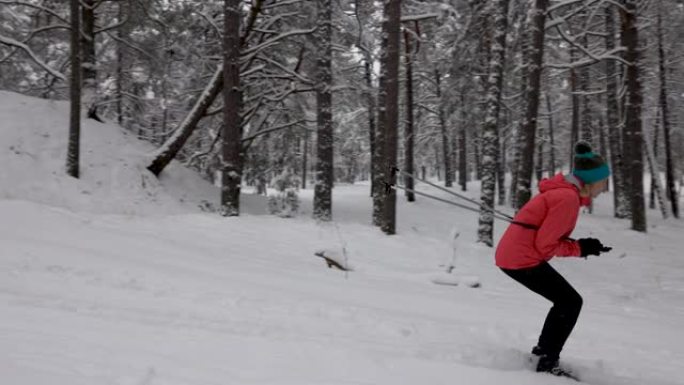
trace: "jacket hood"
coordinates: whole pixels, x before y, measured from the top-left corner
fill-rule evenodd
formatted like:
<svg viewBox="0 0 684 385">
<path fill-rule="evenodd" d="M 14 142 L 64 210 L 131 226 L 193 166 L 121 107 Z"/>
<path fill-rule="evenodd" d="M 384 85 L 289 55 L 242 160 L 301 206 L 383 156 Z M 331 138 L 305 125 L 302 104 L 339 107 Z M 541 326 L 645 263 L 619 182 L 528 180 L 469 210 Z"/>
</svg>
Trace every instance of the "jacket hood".
<svg viewBox="0 0 684 385">
<path fill-rule="evenodd" d="M 591 204 L 591 198 L 579 196 L 579 190 L 583 187 L 584 183 L 578 178 L 573 175 L 564 175 L 561 172 L 553 177 L 543 179 L 539 184 L 539 190 L 541 194 L 551 190 L 560 189 L 571 189 L 576 192 L 577 191 L 581 206 L 587 206 Z"/>
</svg>

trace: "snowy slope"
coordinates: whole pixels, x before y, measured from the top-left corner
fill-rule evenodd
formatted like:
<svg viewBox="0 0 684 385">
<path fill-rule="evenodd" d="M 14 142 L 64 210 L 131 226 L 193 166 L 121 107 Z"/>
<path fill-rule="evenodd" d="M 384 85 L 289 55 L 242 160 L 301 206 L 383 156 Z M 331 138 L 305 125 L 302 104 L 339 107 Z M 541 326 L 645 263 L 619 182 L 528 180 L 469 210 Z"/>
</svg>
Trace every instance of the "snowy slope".
<svg viewBox="0 0 684 385">
<path fill-rule="evenodd" d="M 0 92 L 0 247 L 0 383 L 15 385 L 54 384 L 195 384 L 327 384 L 331 385 L 366 384 L 569 384 L 573 382 L 525 370 L 525 354 L 534 344 L 549 304 L 516 284 L 493 267 L 492 249 L 474 243 L 476 215 L 422 199 L 415 204 L 399 203 L 399 235 L 388 237 L 368 225 L 371 205 L 367 185 L 339 186 L 334 190 L 335 224 L 317 224 L 305 215 L 295 219 L 249 214 L 233 219 L 197 210 L 200 199 L 218 199 L 214 188 L 176 164 L 159 183 L 140 166 L 150 149 L 114 126 L 84 122 L 84 176 L 79 182 L 63 176 L 67 105 Z M 682 222 L 660 220 L 651 212 L 649 235 L 627 231 L 628 223 L 613 221 L 607 196 L 597 202 L 595 215 L 583 214 L 575 234 L 597 236 L 617 249 L 601 258 L 552 261 L 585 298 L 583 313 L 562 357 L 592 384 L 684 384 L 684 332 L 684 271 Z M 461 233 L 455 273 L 480 276 L 482 289 L 436 285 L 430 280 L 453 260 L 450 233 L 455 226 Z M 313 253 L 321 248 L 342 250 L 355 271 L 347 273 L 327 268 Z M 302 191 L 305 210 L 310 212 L 311 190 Z M 189 186 L 193 194 L 179 200 Z M 248 204 L 258 214 L 258 204 Z"/>
<path fill-rule="evenodd" d="M 159 180 L 144 168 L 148 163 L 148 155 L 155 149 L 150 144 L 139 141 L 130 133 L 113 124 L 104 124 L 88 119 L 82 121 L 81 134 L 81 176 L 78 180 L 64 177 L 69 120 L 68 102 L 64 102 L 31 98 L 4 91 L 0 91 L 0 190 L 0 199 L 23 199 L 76 210 L 102 213 L 139 214 L 194 212 L 203 201 L 213 202 L 219 191 L 207 184 L 195 173 L 173 162 Z M 248 197 L 250 203 L 249 208 L 259 212 L 265 212 L 265 202 L 256 202 Z"/>
</svg>

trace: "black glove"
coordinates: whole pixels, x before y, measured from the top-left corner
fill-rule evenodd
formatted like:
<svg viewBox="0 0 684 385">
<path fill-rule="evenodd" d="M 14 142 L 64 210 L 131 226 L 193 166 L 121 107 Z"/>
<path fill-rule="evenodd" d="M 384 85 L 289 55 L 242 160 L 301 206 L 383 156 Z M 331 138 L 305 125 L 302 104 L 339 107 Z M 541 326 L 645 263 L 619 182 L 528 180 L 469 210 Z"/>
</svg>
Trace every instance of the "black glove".
<svg viewBox="0 0 684 385">
<path fill-rule="evenodd" d="M 594 255 L 598 256 L 602 252 L 609 252 L 613 248 L 604 246 L 598 239 L 592 238 L 583 238 L 576 240 L 579 244 L 581 252 L 581 256 L 585 257 L 589 255 Z"/>
</svg>

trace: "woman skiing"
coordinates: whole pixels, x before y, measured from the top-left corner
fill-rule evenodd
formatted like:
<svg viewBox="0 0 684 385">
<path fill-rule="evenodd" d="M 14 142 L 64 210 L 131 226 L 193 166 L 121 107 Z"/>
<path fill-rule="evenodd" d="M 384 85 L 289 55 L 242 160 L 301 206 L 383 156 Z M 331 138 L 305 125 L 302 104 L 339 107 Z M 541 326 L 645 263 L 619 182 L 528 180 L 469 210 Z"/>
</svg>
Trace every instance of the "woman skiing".
<svg viewBox="0 0 684 385">
<path fill-rule="evenodd" d="M 577 292 L 548 262 L 553 256 L 581 256 L 596 255 L 611 250 L 592 237 L 574 240 L 569 237 L 575 226 L 581 206 L 589 205 L 591 200 L 606 190 L 610 170 L 602 157 L 592 152 L 591 146 L 584 142 L 578 142 L 575 147 L 574 166 L 570 175 L 558 174 L 551 178 L 542 180 L 539 184 L 540 193 L 521 208 L 499 242 L 496 252 L 496 265 L 506 274 L 524 286 L 553 303 L 544 323 L 537 345 L 531 351 L 539 360 L 535 370 L 560 376 L 575 377 L 559 366 L 559 355 L 578 318 L 582 304 L 582 298 Z"/>
</svg>

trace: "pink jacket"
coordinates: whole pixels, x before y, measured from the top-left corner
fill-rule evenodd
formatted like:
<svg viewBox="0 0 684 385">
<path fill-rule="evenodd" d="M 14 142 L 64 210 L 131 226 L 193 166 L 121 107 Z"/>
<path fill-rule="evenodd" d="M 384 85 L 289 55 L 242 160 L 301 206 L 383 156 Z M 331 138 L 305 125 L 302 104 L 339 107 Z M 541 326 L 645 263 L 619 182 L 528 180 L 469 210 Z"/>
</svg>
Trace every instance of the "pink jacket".
<svg viewBox="0 0 684 385">
<path fill-rule="evenodd" d="M 539 184 L 540 193 L 523 206 L 515 216 L 514 221 L 537 226 L 538 230 L 526 228 L 520 225 L 510 224 L 498 244 L 495 257 L 497 266 L 506 269 L 519 269 L 532 267 L 549 260 L 554 256 L 580 256 L 579 244 L 575 241 L 567 239 L 574 229 L 578 217 L 580 206 L 588 204 L 589 200 L 582 199 L 579 194 L 581 182 L 573 176 L 566 177 L 562 174 L 557 174 L 552 178 L 542 180 Z"/>
</svg>

